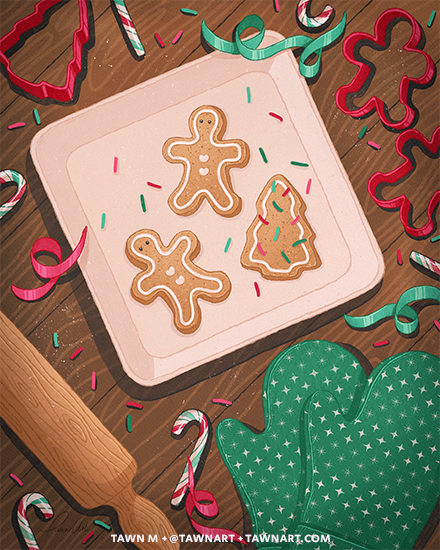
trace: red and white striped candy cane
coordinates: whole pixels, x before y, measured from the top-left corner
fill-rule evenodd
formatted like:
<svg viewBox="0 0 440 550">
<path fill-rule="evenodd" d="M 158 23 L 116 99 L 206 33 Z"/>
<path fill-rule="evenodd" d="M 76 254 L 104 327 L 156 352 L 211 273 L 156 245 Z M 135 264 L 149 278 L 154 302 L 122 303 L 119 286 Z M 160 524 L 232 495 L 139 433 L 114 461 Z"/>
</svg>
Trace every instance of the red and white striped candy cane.
<svg viewBox="0 0 440 550">
<path fill-rule="evenodd" d="M 14 170 L 4 170 L 0 172 L 0 186 L 4 183 L 11 182 L 17 184 L 17 191 L 8 202 L 5 203 L 0 206 L 0 220 L 5 215 L 17 204 L 24 194 L 26 189 L 26 182 L 24 177 L 18 172 Z"/>
<path fill-rule="evenodd" d="M 321 26 L 325 24 L 330 18 L 334 10 L 332 6 L 326 5 L 322 12 L 318 16 L 314 17 L 309 17 L 306 12 L 307 8 L 310 4 L 312 0 L 300 0 L 298 4 L 297 11 L 298 18 L 301 23 L 305 26 L 309 28 L 316 28 Z"/>
<path fill-rule="evenodd" d="M 419 265 L 437 275 L 440 275 L 440 263 L 430 258 L 415 251 L 411 251 L 410 258 Z"/>
<path fill-rule="evenodd" d="M 172 434 L 179 437 L 183 432 L 185 428 L 190 422 L 195 421 L 199 423 L 200 427 L 199 435 L 192 452 L 189 457 L 194 471 L 195 472 L 199 464 L 201 456 L 206 445 L 208 439 L 210 428 L 208 420 L 205 414 L 199 410 L 193 409 L 189 409 L 180 414 L 174 423 L 172 430 Z M 185 468 L 172 496 L 171 505 L 175 507 L 179 506 L 185 495 L 189 486 L 188 469 L 187 463 Z"/>
<path fill-rule="evenodd" d="M 28 493 L 22 497 L 18 505 L 17 514 L 18 524 L 24 540 L 27 545 L 29 550 L 39 550 L 39 547 L 34 536 L 27 517 L 27 508 L 32 505 L 38 508 L 47 520 L 53 517 L 53 510 L 46 498 L 41 493 Z"/>
</svg>

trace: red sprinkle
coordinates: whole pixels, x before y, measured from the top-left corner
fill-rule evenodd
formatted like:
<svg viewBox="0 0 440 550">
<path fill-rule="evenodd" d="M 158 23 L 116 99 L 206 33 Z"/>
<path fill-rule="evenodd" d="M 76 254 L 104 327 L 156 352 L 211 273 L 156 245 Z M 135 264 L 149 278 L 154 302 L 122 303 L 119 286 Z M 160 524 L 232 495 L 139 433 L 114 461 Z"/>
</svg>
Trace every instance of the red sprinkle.
<svg viewBox="0 0 440 550">
<path fill-rule="evenodd" d="M 372 141 L 368 141 L 367 144 L 371 146 L 372 148 L 376 150 L 380 150 L 382 148 L 379 145 Z"/>
<path fill-rule="evenodd" d="M 92 373 L 92 383 L 91 387 L 92 391 L 95 391 L 96 389 L 96 373 L 94 370 Z"/>
<path fill-rule="evenodd" d="M 375 347 L 379 347 L 388 345 L 390 343 L 389 340 L 383 340 L 385 341 L 381 341 L 373 343 L 374 348 Z"/>
<path fill-rule="evenodd" d="M 180 39 L 183 33 L 183 30 L 180 30 L 176 35 L 174 39 L 173 38 L 172 43 L 173 45 L 177 43 Z"/>
<path fill-rule="evenodd" d="M 286 196 L 289 192 L 290 190 L 290 189 L 288 186 L 284 192 L 283 191 L 282 197 Z"/>
<path fill-rule="evenodd" d="M 439 331 L 440 331 L 440 325 L 439 320 L 438 322 L 435 318 L 434 323 L 434 324 Z"/>
<path fill-rule="evenodd" d="M 160 36 L 157 32 L 154 35 L 155 39 L 156 39 L 160 46 L 160 47 L 164 48 L 165 46 L 165 45 Z"/>
<path fill-rule="evenodd" d="M 282 123 L 283 119 L 283 118 L 279 115 L 275 113 L 271 112 L 269 112 L 269 115 L 281 121 Z"/>
<path fill-rule="evenodd" d="M 92 531 L 82 540 L 82 544 L 85 544 L 94 534 L 94 532 Z"/>
<path fill-rule="evenodd" d="M 403 263 L 403 262 L 400 249 L 398 249 L 397 252 L 397 259 L 398 265 L 402 265 Z"/>
<path fill-rule="evenodd" d="M 24 122 L 17 122 L 19 123 L 15 123 L 8 126 L 8 130 L 12 130 L 24 127 L 26 126 L 26 123 Z"/>
<path fill-rule="evenodd" d="M 127 401 L 126 404 L 126 406 L 131 407 L 129 408 L 143 409 L 143 405 L 139 404 L 135 402 L 129 401 Z"/>
<path fill-rule="evenodd" d="M 275 10 L 277 12 L 281 11 L 280 10 L 279 4 L 279 0 L 274 0 Z"/>
<path fill-rule="evenodd" d="M 300 217 L 298 214 L 297 216 L 291 223 L 291 225 L 293 225 L 297 223 Z"/>
<path fill-rule="evenodd" d="M 147 182 L 147 185 L 152 186 L 150 187 L 161 189 L 162 187 L 162 186 L 151 182 Z"/>
<path fill-rule="evenodd" d="M 23 482 L 14 474 L 10 473 L 9 475 L 19 486 L 23 486 Z"/>
<path fill-rule="evenodd" d="M 116 173 L 117 173 L 118 163 L 118 157 L 114 157 L 113 172 Z"/>
<path fill-rule="evenodd" d="M 260 290 L 259 286 L 257 282 L 254 282 L 254 286 L 256 291 L 257 297 L 260 297 Z"/>
<path fill-rule="evenodd" d="M 308 181 L 306 189 L 306 194 L 309 194 L 310 189 L 311 185 L 311 180 L 312 182 L 311 177 Z"/>
<path fill-rule="evenodd" d="M 232 402 L 227 400 L 217 398 L 212 400 L 212 402 L 216 404 L 231 405 L 232 405 Z"/>
<path fill-rule="evenodd" d="M 257 247 L 260 252 L 264 257 L 266 254 L 263 249 L 260 243 L 258 241 L 257 246 Z"/>
<path fill-rule="evenodd" d="M 75 359 L 83 350 L 84 349 L 82 346 L 78 348 L 70 357 L 71 360 Z"/>
<path fill-rule="evenodd" d="M 266 225 L 267 225 L 270 223 L 268 222 L 260 215 L 259 216 L 260 221 L 261 221 Z"/>
</svg>

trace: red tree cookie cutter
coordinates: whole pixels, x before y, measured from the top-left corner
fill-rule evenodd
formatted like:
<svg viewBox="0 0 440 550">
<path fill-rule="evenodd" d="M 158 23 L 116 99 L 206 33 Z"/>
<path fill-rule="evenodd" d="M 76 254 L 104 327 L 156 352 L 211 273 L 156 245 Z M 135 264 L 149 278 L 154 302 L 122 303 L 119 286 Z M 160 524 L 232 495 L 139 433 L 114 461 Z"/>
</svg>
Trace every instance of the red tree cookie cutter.
<svg viewBox="0 0 440 550">
<path fill-rule="evenodd" d="M 358 65 L 359 69 L 350 84 L 340 87 L 336 93 L 335 100 L 338 107 L 343 113 L 356 117 L 362 117 L 376 110 L 382 123 L 388 127 L 398 130 L 403 130 L 411 125 L 415 117 L 415 111 L 408 103 L 408 94 L 410 84 L 420 87 L 429 83 L 435 75 L 435 64 L 430 56 L 418 48 L 422 38 L 422 31 L 417 21 L 407 11 L 397 8 L 387 10 L 380 15 L 375 24 L 374 37 L 366 33 L 356 32 L 347 37 L 343 45 L 343 54 L 349 62 Z M 396 19 L 403 19 L 409 21 L 412 26 L 412 35 L 402 50 L 409 52 L 417 52 L 424 56 L 426 61 L 426 70 L 422 77 L 413 79 L 405 75 L 401 78 L 399 89 L 399 100 L 405 108 L 405 117 L 399 122 L 394 122 L 387 117 L 386 107 L 383 101 L 374 96 L 362 107 L 351 111 L 347 106 L 346 102 L 348 94 L 359 93 L 371 73 L 371 68 L 363 62 L 356 59 L 354 51 L 357 43 L 361 40 L 372 42 L 382 47 L 386 47 L 386 31 L 391 22 Z"/>
<path fill-rule="evenodd" d="M 46 11 L 62 0 L 41 0 L 36 5 L 33 13 L 18 21 L 14 25 L 12 30 L 0 39 L 0 61 L 4 66 L 7 72 L 10 82 L 27 93 L 37 98 L 44 99 L 50 98 L 62 102 L 67 102 L 73 99 L 76 78 L 82 70 L 82 54 L 83 46 L 88 42 L 89 38 L 87 0 L 78 0 L 80 25 L 73 35 L 73 58 L 68 64 L 66 74 L 66 82 L 64 86 L 56 86 L 44 81 L 37 83 L 33 83 L 17 75 L 11 68 L 11 64 L 9 58 L 4 54 L 18 42 L 23 34 L 40 24 Z"/>
<path fill-rule="evenodd" d="M 438 153 L 440 146 L 440 126 L 435 129 L 429 142 L 425 136 L 415 129 L 410 129 L 404 132 L 397 137 L 395 145 L 397 152 L 405 161 L 393 171 L 386 173 L 377 172 L 371 176 L 368 182 L 368 191 L 370 195 L 376 203 L 383 208 L 388 209 L 400 208 L 400 218 L 406 232 L 413 237 L 425 237 L 433 231 L 434 227 L 433 214 L 435 209 L 440 201 L 440 191 L 436 190 L 431 197 L 429 201 L 427 211 L 428 221 L 422 228 L 415 228 L 410 225 L 409 218 L 412 205 L 406 195 L 401 195 L 395 198 L 388 200 L 377 199 L 376 192 L 377 186 L 384 183 L 391 184 L 395 184 L 400 179 L 409 174 L 413 167 L 412 161 L 403 151 L 405 144 L 411 140 L 416 140 L 433 155 Z"/>
</svg>

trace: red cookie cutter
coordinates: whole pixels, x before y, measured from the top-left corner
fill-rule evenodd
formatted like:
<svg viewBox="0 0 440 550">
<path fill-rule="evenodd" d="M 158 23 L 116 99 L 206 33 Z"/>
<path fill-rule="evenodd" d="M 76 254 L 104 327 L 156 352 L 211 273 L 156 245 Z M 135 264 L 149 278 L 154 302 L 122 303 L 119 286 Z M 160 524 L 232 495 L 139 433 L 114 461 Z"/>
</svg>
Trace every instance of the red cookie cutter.
<svg viewBox="0 0 440 550">
<path fill-rule="evenodd" d="M 76 78 L 81 71 L 82 67 L 82 52 L 84 44 L 88 43 L 89 37 L 87 0 L 78 0 L 79 10 L 80 27 L 73 33 L 73 59 L 68 63 L 66 74 L 66 81 L 65 85 L 61 87 L 53 85 L 44 81 L 37 83 L 33 83 L 16 75 L 11 68 L 11 64 L 9 58 L 4 54 L 19 41 L 22 35 L 42 22 L 45 12 L 62 0 L 41 0 L 35 6 L 34 12 L 28 16 L 16 22 L 12 30 L 0 39 L 0 61 L 6 69 L 10 82 L 19 88 L 33 96 L 42 99 L 50 98 L 62 102 L 67 102 L 73 99 Z"/>
<path fill-rule="evenodd" d="M 433 155 L 438 153 L 440 146 L 440 126 L 436 128 L 430 141 L 427 140 L 425 136 L 415 129 L 410 129 L 404 132 L 397 137 L 395 145 L 397 152 L 405 161 L 393 171 L 386 173 L 377 172 L 371 176 L 368 182 L 368 192 L 375 202 L 381 207 L 387 209 L 400 209 L 400 218 L 406 232 L 413 237 L 425 237 L 431 233 L 434 228 L 433 213 L 440 201 L 440 190 L 434 192 L 429 201 L 427 211 L 428 221 L 422 228 L 415 228 L 410 225 L 409 220 L 410 211 L 412 206 L 405 194 L 390 200 L 381 200 L 376 197 L 376 190 L 379 185 L 384 183 L 391 184 L 395 184 L 400 179 L 409 174 L 413 167 L 412 161 L 403 151 L 405 144 L 411 140 L 416 140 Z"/>
<path fill-rule="evenodd" d="M 417 21 L 408 13 L 401 9 L 396 8 L 387 10 L 380 15 L 375 24 L 375 36 L 360 32 L 351 34 L 343 43 L 343 53 L 346 59 L 359 67 L 357 74 L 349 84 L 338 89 L 335 96 L 335 100 L 338 107 L 343 113 L 356 117 L 361 117 L 368 114 L 376 109 L 380 119 L 385 126 L 398 130 L 402 130 L 409 127 L 415 118 L 415 111 L 408 103 L 408 93 L 410 84 L 418 86 L 423 86 L 429 83 L 435 75 L 435 64 L 430 56 L 418 48 L 422 37 L 422 31 Z M 393 122 L 387 117 L 385 103 L 374 95 L 362 108 L 351 110 L 346 105 L 347 95 L 360 92 L 370 73 L 371 69 L 368 65 L 356 59 L 354 52 L 356 45 L 362 39 L 385 48 L 386 31 L 391 22 L 396 19 L 403 19 L 409 21 L 412 26 L 412 35 L 402 50 L 409 52 L 417 52 L 424 56 L 426 61 L 426 70 L 423 76 L 417 79 L 412 79 L 405 75 L 400 81 L 399 92 L 400 101 L 405 108 L 405 117 L 399 122 Z"/>
</svg>

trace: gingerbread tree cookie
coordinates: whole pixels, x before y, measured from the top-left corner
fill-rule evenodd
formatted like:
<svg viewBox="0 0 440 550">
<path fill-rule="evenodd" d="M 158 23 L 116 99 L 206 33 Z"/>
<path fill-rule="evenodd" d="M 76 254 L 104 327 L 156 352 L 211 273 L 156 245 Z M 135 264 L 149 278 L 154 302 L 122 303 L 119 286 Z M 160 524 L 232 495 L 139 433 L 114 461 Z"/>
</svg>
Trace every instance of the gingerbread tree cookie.
<svg viewBox="0 0 440 550">
<path fill-rule="evenodd" d="M 222 140 L 227 124 L 225 115 L 221 109 L 211 106 L 201 106 L 193 111 L 188 122 L 191 134 L 191 138 L 182 138 L 176 137 L 168 139 L 163 146 L 163 156 L 171 163 L 181 163 L 184 167 L 184 173 L 178 186 L 169 197 L 168 202 L 171 209 L 178 214 L 186 216 L 195 213 L 205 198 L 217 213 L 226 217 L 236 216 L 241 211 L 241 198 L 234 192 L 229 174 L 231 167 L 241 168 L 248 164 L 250 155 L 248 146 L 243 140 Z"/>
<path fill-rule="evenodd" d="M 160 237 L 155 231 L 146 229 L 137 231 L 128 238 L 126 244 L 126 255 L 131 262 L 143 271 L 134 277 L 131 289 L 132 296 L 142 304 L 150 304 L 158 297 L 163 298 L 173 312 L 174 324 L 181 333 L 191 333 L 198 329 L 201 322 L 201 309 L 198 303 L 198 299 L 202 299 L 212 302 L 221 302 L 227 298 L 231 290 L 231 284 L 227 275 L 220 271 L 214 272 L 209 272 L 197 266 L 193 262 L 200 250 L 200 243 L 197 237 L 190 231 L 183 231 L 175 235 L 168 246 L 163 245 Z"/>
<path fill-rule="evenodd" d="M 299 194 L 288 180 L 283 175 L 275 175 L 267 183 L 257 200 L 257 215 L 245 234 L 247 238 L 241 257 L 241 263 L 244 268 L 259 271 L 265 279 L 282 280 L 299 278 L 303 271 L 317 268 L 322 264 L 314 244 L 315 234 L 305 216 L 306 206 Z"/>
</svg>

